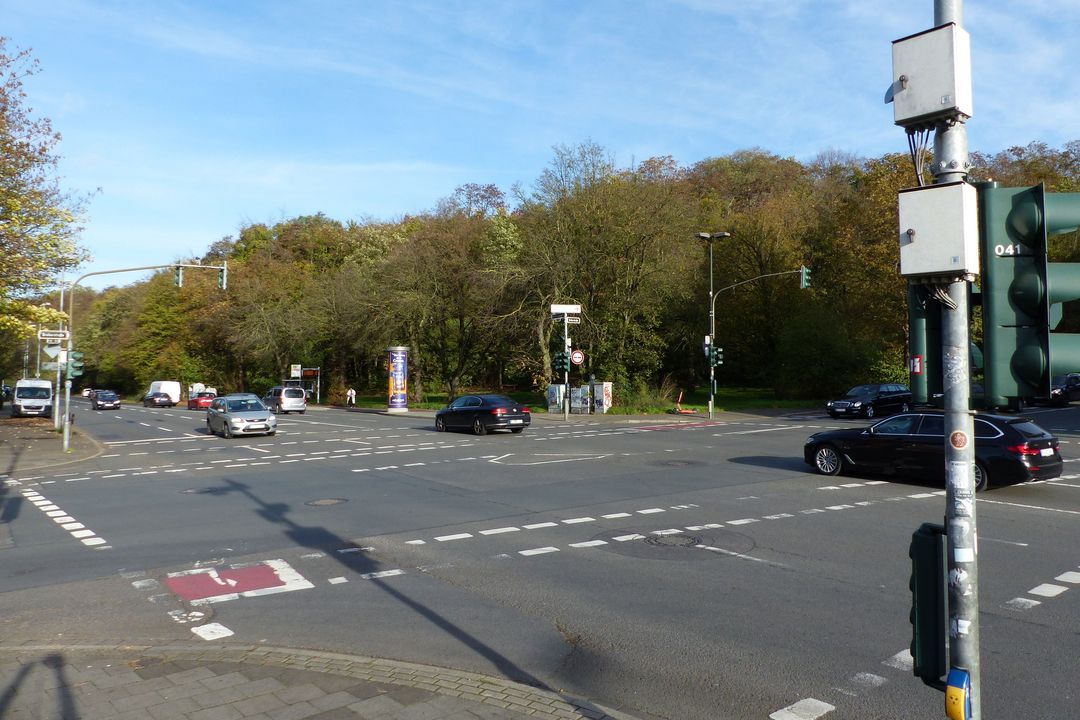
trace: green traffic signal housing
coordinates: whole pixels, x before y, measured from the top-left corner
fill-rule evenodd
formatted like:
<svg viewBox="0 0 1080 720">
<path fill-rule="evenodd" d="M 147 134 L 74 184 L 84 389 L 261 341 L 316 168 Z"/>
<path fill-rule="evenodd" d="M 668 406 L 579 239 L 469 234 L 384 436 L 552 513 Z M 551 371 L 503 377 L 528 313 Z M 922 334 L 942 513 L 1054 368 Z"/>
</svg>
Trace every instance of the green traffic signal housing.
<svg viewBox="0 0 1080 720">
<path fill-rule="evenodd" d="M 811 269 L 806 266 L 801 266 L 800 271 L 800 281 L 799 285 L 800 289 L 808 289 L 811 285 Z"/>
<path fill-rule="evenodd" d="M 84 371 L 84 353 L 75 351 L 69 352 L 66 371 L 68 377 L 77 377 L 82 375 Z"/>
<path fill-rule="evenodd" d="M 174 280 L 177 287 L 183 287 L 183 266 L 176 266 L 174 272 Z"/>
<path fill-rule="evenodd" d="M 569 372 L 570 368 L 570 360 L 569 353 L 564 351 L 557 351 L 553 359 L 553 368 L 556 372 L 563 373 Z"/>
<path fill-rule="evenodd" d="M 941 678 L 948 672 L 948 654 L 946 634 L 948 603 L 945 527 L 938 524 L 924 523 L 913 533 L 909 549 L 909 556 L 911 560 L 911 575 L 909 580 L 912 602 L 909 618 L 912 626 L 911 654 L 913 661 L 913 673 L 926 684 L 943 690 L 944 684 Z"/>
<path fill-rule="evenodd" d="M 1018 407 L 1031 398 L 1049 397 L 1051 376 L 1080 370 L 1080 335 L 1052 332 L 1060 317 L 1060 303 L 1080 299 L 1080 263 L 1053 263 L 1048 261 L 1048 236 L 1075 231 L 1080 224 L 1080 193 L 1056 194 L 1046 192 L 1043 185 L 1019 188 L 998 187 L 994 182 L 979 185 L 980 234 L 982 262 L 981 284 L 984 319 L 985 390 L 989 407 Z"/>
</svg>

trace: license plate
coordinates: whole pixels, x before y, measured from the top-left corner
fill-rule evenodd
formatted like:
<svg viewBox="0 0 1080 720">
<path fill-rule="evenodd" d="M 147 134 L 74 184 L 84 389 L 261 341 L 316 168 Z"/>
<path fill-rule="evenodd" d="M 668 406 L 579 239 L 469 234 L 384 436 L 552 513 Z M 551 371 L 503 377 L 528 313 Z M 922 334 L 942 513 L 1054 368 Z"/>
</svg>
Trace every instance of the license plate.
<svg viewBox="0 0 1080 720">
<path fill-rule="evenodd" d="M 1054 452 L 1052 448 L 1044 448 L 1040 450 L 1040 455 L 1045 457 L 1048 456 L 1052 456 Z"/>
<path fill-rule="evenodd" d="M 249 425 L 248 424 L 247 429 L 252 430 L 263 430 L 267 429 L 265 425 Z"/>
<path fill-rule="evenodd" d="M 508 422 L 511 424 L 522 424 L 524 420 L 520 419 L 512 419 Z"/>
</svg>

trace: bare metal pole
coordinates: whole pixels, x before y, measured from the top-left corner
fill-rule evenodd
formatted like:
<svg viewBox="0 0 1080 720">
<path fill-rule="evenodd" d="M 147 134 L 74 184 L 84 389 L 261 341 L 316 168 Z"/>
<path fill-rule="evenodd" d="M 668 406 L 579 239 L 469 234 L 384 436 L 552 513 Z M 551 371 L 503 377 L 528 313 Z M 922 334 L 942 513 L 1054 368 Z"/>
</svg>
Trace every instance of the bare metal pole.
<svg viewBox="0 0 1080 720">
<path fill-rule="evenodd" d="M 942 366 L 945 414 L 946 527 L 947 533 L 950 667 L 966 670 L 970 681 L 970 704 L 973 720 L 981 720 L 981 683 L 975 478 L 974 418 L 970 408 L 970 350 L 968 302 L 970 277 L 950 281 L 945 289 L 951 302 L 942 307 Z M 969 164 L 966 128 L 963 122 L 938 124 L 935 132 L 933 169 L 936 185 L 966 179 Z M 962 0 L 935 0 L 935 27 L 952 22 L 962 26 Z"/>
</svg>

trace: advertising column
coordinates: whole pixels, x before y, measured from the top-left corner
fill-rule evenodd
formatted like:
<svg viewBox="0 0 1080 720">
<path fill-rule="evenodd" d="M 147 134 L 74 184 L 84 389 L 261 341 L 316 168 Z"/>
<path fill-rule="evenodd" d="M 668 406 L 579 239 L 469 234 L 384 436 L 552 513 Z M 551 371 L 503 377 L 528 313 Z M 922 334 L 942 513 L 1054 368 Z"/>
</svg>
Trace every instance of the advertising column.
<svg viewBox="0 0 1080 720">
<path fill-rule="evenodd" d="M 388 412 L 408 412 L 407 397 L 407 382 L 408 348 L 402 346 L 388 347 L 389 358 L 388 367 Z"/>
</svg>

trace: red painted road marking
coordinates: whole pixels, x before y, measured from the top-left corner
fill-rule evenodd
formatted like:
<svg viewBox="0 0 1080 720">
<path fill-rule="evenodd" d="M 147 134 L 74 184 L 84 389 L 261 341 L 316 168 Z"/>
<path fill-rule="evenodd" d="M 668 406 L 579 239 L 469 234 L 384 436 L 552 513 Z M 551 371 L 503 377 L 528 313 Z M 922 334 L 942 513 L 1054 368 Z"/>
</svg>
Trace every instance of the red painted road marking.
<svg viewBox="0 0 1080 720">
<path fill-rule="evenodd" d="M 283 560 L 268 560 L 260 563 L 222 568 L 206 568 L 170 573 L 164 581 L 171 591 L 192 604 L 202 604 L 232 600 L 241 597 L 252 597 L 315 587 Z"/>
</svg>

